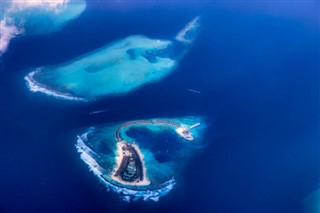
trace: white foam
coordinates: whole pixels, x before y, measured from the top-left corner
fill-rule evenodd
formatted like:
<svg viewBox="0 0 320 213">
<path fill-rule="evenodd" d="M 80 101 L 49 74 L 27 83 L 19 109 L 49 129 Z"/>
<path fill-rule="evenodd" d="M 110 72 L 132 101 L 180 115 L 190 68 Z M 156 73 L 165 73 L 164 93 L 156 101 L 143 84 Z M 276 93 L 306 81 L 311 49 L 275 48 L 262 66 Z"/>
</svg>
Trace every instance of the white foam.
<svg viewBox="0 0 320 213">
<path fill-rule="evenodd" d="M 41 71 L 41 68 L 38 68 L 34 71 L 29 73 L 24 79 L 26 80 L 28 88 L 33 92 L 41 92 L 47 95 L 56 97 L 57 98 L 67 100 L 78 101 L 87 102 L 92 100 L 90 100 L 85 98 L 75 97 L 68 93 L 63 93 L 48 89 L 43 85 L 39 83 L 34 79 L 34 75 Z"/>
<path fill-rule="evenodd" d="M 190 21 L 176 36 L 175 38 L 176 40 L 181 42 L 187 45 L 188 45 L 192 44 L 194 40 L 195 40 L 197 35 L 197 31 L 199 30 L 200 26 L 199 21 L 200 17 L 196 17 Z M 196 33 L 192 36 L 193 37 L 187 38 L 187 35 L 190 32 Z"/>
<path fill-rule="evenodd" d="M 9 44 L 10 40 L 21 33 L 23 31 L 19 30 L 16 26 L 10 24 L 10 18 L 5 17 L 3 20 L 0 20 L 0 30 L 1 28 L 0 37 L 0 54 L 4 53 L 6 50 Z"/>
<path fill-rule="evenodd" d="M 10 12 L 22 11 L 31 8 L 36 8 L 46 10 L 51 10 L 56 12 L 57 13 L 61 12 L 66 6 L 69 1 L 70 0 L 50 0 L 52 1 L 44 0 L 12 0 L 12 4 L 9 10 L 10 10 Z"/>
<path fill-rule="evenodd" d="M 77 150 L 80 154 L 81 159 L 87 164 L 89 168 L 107 188 L 119 194 L 122 199 L 127 202 L 134 201 L 141 199 L 145 201 L 153 201 L 157 202 L 160 197 L 164 196 L 170 192 L 173 188 L 175 184 L 174 178 L 162 184 L 159 189 L 153 190 L 134 190 L 121 187 L 114 185 L 106 180 L 101 176 L 106 172 L 98 163 L 92 156 L 97 154 L 91 149 L 85 145 L 84 141 L 88 140 L 87 139 L 88 132 L 78 137 L 76 146 Z M 91 131 L 93 130 L 88 130 Z"/>
<path fill-rule="evenodd" d="M 6 1 L 1 0 L 1 4 L 0 27 L 1 31 L 0 34 L 0 55 L 4 53 L 7 49 L 11 40 L 15 37 L 19 35 L 26 34 L 31 34 L 48 33 L 58 29 L 66 22 L 72 19 L 77 17 L 85 8 L 86 4 L 84 0 L 4 0 Z M 32 26 L 32 30 L 26 30 L 26 26 Z M 50 26 L 47 26 L 49 22 Z M 48 19 L 51 21 L 46 21 Z"/>
</svg>

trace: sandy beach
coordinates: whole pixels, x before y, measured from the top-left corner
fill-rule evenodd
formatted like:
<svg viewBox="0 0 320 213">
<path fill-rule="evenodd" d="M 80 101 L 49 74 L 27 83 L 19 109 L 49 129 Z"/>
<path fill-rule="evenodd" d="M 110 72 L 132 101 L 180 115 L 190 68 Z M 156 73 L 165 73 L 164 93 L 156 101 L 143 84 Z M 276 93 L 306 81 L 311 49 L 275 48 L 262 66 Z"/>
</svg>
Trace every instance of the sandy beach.
<svg viewBox="0 0 320 213">
<path fill-rule="evenodd" d="M 116 158 L 116 168 L 115 166 L 112 176 L 111 174 L 111 178 L 115 181 L 120 183 L 124 185 L 137 186 L 145 186 L 150 184 L 150 182 L 147 177 L 146 172 L 147 174 L 147 170 L 145 166 L 144 160 L 144 156 L 141 152 L 138 146 L 135 144 L 130 143 L 134 148 L 137 152 L 139 156 L 142 163 L 143 169 L 143 179 L 142 181 L 134 182 L 126 182 L 122 180 L 118 177 L 114 175 L 115 173 L 115 171 L 117 171 L 121 164 L 122 158 L 123 160 L 124 154 L 122 148 L 125 144 L 126 142 L 124 141 L 122 141 L 117 143 L 117 152 L 118 154 Z"/>
</svg>

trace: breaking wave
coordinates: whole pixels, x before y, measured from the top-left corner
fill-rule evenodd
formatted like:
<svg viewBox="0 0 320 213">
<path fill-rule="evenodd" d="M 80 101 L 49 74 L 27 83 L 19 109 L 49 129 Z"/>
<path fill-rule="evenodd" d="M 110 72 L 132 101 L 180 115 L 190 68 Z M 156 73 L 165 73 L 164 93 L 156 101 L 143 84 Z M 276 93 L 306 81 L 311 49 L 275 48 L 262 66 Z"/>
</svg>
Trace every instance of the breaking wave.
<svg viewBox="0 0 320 213">
<path fill-rule="evenodd" d="M 87 164 L 89 168 L 100 181 L 106 186 L 108 190 L 111 190 L 116 193 L 126 202 L 135 201 L 142 199 L 145 201 L 153 201 L 157 202 L 160 197 L 164 196 L 170 192 L 174 187 L 176 183 L 174 178 L 162 184 L 158 189 L 152 190 L 135 190 L 129 189 L 122 187 L 117 186 L 107 181 L 102 175 L 108 172 L 98 164 L 98 162 L 93 158 L 99 156 L 91 149 L 85 145 L 84 141 L 87 141 L 87 136 L 94 128 L 90 128 L 87 132 L 79 136 L 78 137 L 76 146 L 77 150 L 80 154 L 81 159 Z"/>
<path fill-rule="evenodd" d="M 45 86 L 34 80 L 34 75 L 41 71 L 41 68 L 39 68 L 34 71 L 29 73 L 24 79 L 26 80 L 28 88 L 33 92 L 41 92 L 47 95 L 56 97 L 57 98 L 68 100 L 77 101 L 87 102 L 91 100 L 88 99 L 79 97 L 76 97 L 72 95 L 67 93 L 63 93 L 56 91 L 50 89 Z"/>
</svg>

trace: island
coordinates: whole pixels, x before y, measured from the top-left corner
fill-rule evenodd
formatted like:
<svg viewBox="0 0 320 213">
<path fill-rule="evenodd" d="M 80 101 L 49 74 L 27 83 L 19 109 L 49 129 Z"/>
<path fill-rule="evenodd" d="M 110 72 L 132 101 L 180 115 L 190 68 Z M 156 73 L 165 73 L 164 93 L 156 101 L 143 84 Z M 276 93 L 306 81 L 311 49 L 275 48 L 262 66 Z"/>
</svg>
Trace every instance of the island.
<svg viewBox="0 0 320 213">
<path fill-rule="evenodd" d="M 202 147 L 202 136 L 205 129 L 206 125 L 202 117 L 192 117 L 187 116 L 185 117 L 170 119 L 156 119 L 136 120 L 120 123 L 104 125 L 90 128 L 84 133 L 78 136 L 77 145 L 78 152 L 81 154 L 81 158 L 101 181 L 110 189 L 118 193 L 122 199 L 128 201 L 140 199 L 157 201 L 160 197 L 165 195 L 172 190 L 187 160 L 195 151 Z"/>
<path fill-rule="evenodd" d="M 115 181 L 119 182 L 125 185 L 147 185 L 151 182 L 147 179 L 145 169 L 144 163 L 142 160 L 142 155 L 137 145 L 135 144 L 131 144 L 127 142 L 123 141 L 123 142 L 117 142 L 119 156 L 117 159 L 117 167 L 112 177 Z"/>
</svg>

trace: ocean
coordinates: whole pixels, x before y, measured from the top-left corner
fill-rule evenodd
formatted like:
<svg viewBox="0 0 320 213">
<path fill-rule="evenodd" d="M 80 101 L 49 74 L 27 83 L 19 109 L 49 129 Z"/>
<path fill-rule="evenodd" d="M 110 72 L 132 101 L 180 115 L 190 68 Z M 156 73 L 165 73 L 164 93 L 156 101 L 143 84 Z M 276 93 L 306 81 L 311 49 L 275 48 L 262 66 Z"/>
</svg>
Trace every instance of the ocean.
<svg viewBox="0 0 320 213">
<path fill-rule="evenodd" d="M 225 2 L 141 1 L 133 3 L 122 1 L 113 2 L 87 1 L 87 8 L 77 19 L 73 20 L 58 31 L 50 34 L 18 37 L 12 41 L 8 50 L 0 59 L 0 146 L 0 213 L 101 212 L 197 212 L 230 213 L 307 213 L 303 200 L 319 187 L 320 179 L 320 134 L 320 90 L 319 86 L 320 62 L 320 23 L 319 18 L 320 4 L 314 1 L 302 2 L 263 2 L 259 3 L 241 2 Z M 190 159 L 175 188 L 157 202 L 136 201 L 128 203 L 121 200 L 116 193 L 106 190 L 81 160 L 75 147 L 77 134 L 84 128 L 105 123 L 157 117 L 177 117 L 186 115 L 205 116 L 209 126 L 204 137 L 206 146 Z M 72 102 L 30 92 L 24 78 L 32 68 L 60 64 L 113 41 L 130 35 L 141 34 L 152 38 L 171 39 L 194 16 L 201 16 L 201 30 L 198 38 L 173 73 L 160 82 L 146 85 L 127 95 L 102 99 L 89 103 Z M 89 114 L 97 110 L 108 110 L 101 113 Z"/>
</svg>

